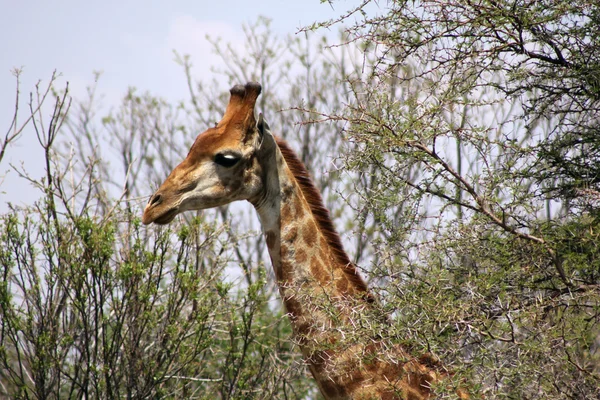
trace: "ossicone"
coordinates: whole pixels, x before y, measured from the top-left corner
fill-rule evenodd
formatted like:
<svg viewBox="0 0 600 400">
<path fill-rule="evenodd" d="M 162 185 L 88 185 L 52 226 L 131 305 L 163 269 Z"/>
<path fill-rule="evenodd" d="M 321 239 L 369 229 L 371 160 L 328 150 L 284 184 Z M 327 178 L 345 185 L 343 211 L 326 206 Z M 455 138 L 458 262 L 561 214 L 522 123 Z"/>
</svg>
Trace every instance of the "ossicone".
<svg viewBox="0 0 600 400">
<path fill-rule="evenodd" d="M 232 122 L 239 125 L 243 128 L 248 129 L 252 127 L 256 122 L 254 115 L 254 109 L 256 101 L 262 90 L 262 88 L 260 84 L 256 82 L 249 82 L 244 85 L 234 85 L 230 90 L 230 99 L 224 115 L 219 125 L 224 125 Z"/>
</svg>

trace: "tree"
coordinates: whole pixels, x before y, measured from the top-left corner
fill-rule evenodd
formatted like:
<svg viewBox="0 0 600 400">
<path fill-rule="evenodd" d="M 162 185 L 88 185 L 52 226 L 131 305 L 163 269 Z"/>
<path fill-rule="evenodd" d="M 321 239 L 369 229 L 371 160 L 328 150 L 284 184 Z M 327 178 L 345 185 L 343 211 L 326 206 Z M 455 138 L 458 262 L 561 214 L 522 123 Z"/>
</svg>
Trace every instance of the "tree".
<svg viewBox="0 0 600 400">
<path fill-rule="evenodd" d="M 597 245 L 598 215 L 597 162 L 599 101 L 597 90 L 599 73 L 598 6 L 591 2 L 428 1 L 412 3 L 393 1 L 376 13 L 369 13 L 374 2 L 368 1 L 339 18 L 310 27 L 330 27 L 342 22 L 348 23 L 346 43 L 361 47 L 367 70 L 348 79 L 355 98 L 342 113 L 322 113 L 322 120 L 347 121 L 346 133 L 356 148 L 346 154 L 345 169 L 371 175 L 368 185 L 358 184 L 358 209 L 367 211 L 374 225 L 380 257 L 373 266 L 374 276 L 380 277 L 382 300 L 396 315 L 397 336 L 410 339 L 449 361 L 489 398 L 597 398 L 600 376 L 598 357 L 599 262 Z"/>
</svg>

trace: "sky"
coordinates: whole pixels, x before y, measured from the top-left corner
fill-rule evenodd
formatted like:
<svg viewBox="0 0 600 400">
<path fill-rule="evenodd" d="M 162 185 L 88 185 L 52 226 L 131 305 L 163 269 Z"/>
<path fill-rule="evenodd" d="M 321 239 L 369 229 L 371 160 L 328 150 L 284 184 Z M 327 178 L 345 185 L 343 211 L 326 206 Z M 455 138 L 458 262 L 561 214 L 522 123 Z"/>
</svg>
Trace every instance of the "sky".
<svg viewBox="0 0 600 400">
<path fill-rule="evenodd" d="M 332 5 L 315 0 L 220 1 L 188 0 L 157 1 L 153 0 L 106 0 L 99 2 L 75 0 L 0 0 L 0 55 L 0 137 L 4 137 L 10 124 L 14 110 L 16 81 L 12 70 L 20 68 L 21 110 L 25 111 L 27 105 L 25 101 L 37 82 L 47 83 L 54 70 L 61 75 L 56 87 L 63 88 L 68 80 L 71 94 L 78 99 L 83 97 L 87 87 L 94 83 L 94 71 L 102 71 L 98 88 L 103 97 L 102 104 L 104 111 L 119 104 L 121 98 L 131 86 L 171 101 L 186 99 L 188 94 L 185 79 L 180 66 L 174 62 L 174 50 L 182 54 L 189 54 L 194 67 L 192 72 L 195 78 L 210 80 L 212 74 L 209 68 L 217 59 L 205 37 L 221 37 L 225 42 L 242 43 L 242 24 L 256 21 L 259 15 L 272 19 L 272 30 L 277 34 L 295 34 L 300 27 L 341 15 L 360 1 L 337 1 Z M 29 128 L 18 141 L 8 149 L 7 155 L 0 165 L 0 211 L 6 210 L 6 202 L 23 205 L 37 197 L 37 192 L 24 180 L 19 178 L 8 164 L 21 165 L 35 177 L 43 175 L 42 155 L 34 132 Z"/>
</svg>

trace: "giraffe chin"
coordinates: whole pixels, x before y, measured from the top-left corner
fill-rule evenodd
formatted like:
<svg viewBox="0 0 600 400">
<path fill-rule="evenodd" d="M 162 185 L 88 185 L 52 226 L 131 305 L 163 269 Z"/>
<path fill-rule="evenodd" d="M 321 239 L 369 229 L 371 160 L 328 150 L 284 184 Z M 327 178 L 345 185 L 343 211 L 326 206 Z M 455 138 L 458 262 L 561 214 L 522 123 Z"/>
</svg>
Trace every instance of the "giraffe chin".
<svg viewBox="0 0 600 400">
<path fill-rule="evenodd" d="M 153 221 L 155 224 L 164 225 L 169 223 L 177 216 L 178 212 L 177 208 L 173 208 L 164 213 L 158 217 Z"/>
</svg>

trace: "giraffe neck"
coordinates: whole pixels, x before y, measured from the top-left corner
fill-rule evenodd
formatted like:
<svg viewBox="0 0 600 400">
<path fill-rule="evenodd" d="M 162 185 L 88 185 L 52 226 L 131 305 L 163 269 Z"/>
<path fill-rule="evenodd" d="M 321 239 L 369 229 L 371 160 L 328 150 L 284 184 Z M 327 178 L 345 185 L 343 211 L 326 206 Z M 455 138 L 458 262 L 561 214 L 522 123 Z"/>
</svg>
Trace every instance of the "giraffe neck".
<svg viewBox="0 0 600 400">
<path fill-rule="evenodd" d="M 426 400 L 430 398 L 430 384 L 441 379 L 438 371 L 406 353 L 400 346 L 383 351 L 385 346 L 372 337 L 356 336 L 355 318 L 374 316 L 369 303 L 373 302 L 365 284 L 343 250 L 340 239 L 335 232 L 327 211 L 323 206 L 321 196 L 312 184 L 305 168 L 285 142 L 278 139 L 274 162 L 261 164 L 264 188 L 260 197 L 252 201 L 259 215 L 281 295 L 303 356 L 325 399 L 377 398 Z"/>
<path fill-rule="evenodd" d="M 364 307 L 371 300 L 365 284 L 343 251 L 339 238 L 333 230 L 327 211 L 323 207 L 320 196 L 310 181 L 304 167 L 284 142 L 278 141 L 279 147 L 276 151 L 276 168 L 265 171 L 265 192 L 260 200 L 253 202 L 259 215 L 282 299 L 288 313 L 292 327 L 305 359 L 323 394 L 330 393 L 344 393 L 345 389 L 339 380 L 332 380 L 330 373 L 339 359 L 337 351 L 324 348 L 328 345 L 334 345 L 340 341 L 340 326 L 349 327 L 353 312 Z"/>
<path fill-rule="evenodd" d="M 309 205 L 300 186 L 289 169 L 280 167 L 278 175 L 279 181 L 279 191 L 273 191 L 275 199 L 266 202 L 267 205 L 257 209 L 266 238 L 269 252 L 281 293 L 285 300 L 288 291 L 301 289 L 305 292 L 315 294 L 324 290 L 333 295 L 341 295 L 348 291 L 347 279 L 339 262 L 335 256 L 312 213 Z M 299 312 L 295 307 L 286 302 L 289 312 L 293 314 Z"/>
<path fill-rule="evenodd" d="M 371 302 L 366 285 L 344 251 L 340 240 L 332 225 L 328 212 L 323 206 L 321 196 L 313 185 L 305 168 L 285 142 L 278 140 L 278 147 L 276 151 L 276 160 L 265 173 L 265 190 L 261 199 L 253 202 L 257 210 L 267 241 L 268 249 L 282 296 L 285 302 L 290 290 L 301 290 L 314 298 L 323 292 L 331 299 L 359 297 Z M 300 311 L 289 302 L 285 304 L 292 316 Z"/>
</svg>

